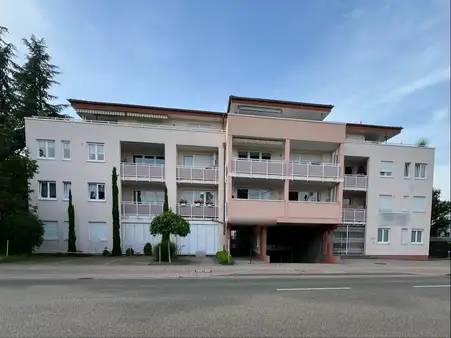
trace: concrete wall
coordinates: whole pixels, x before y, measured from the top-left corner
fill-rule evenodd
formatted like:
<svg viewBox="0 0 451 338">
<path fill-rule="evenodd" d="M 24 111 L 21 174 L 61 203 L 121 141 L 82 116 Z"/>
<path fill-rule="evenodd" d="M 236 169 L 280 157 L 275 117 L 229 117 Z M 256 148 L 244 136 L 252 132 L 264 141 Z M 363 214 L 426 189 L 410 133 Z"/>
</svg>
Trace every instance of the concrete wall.
<svg viewBox="0 0 451 338">
<path fill-rule="evenodd" d="M 405 256 L 409 255 L 418 256 L 427 256 L 429 251 L 429 240 L 434 164 L 434 149 L 408 146 L 368 143 L 356 143 L 345 143 L 345 155 L 350 156 L 369 157 L 368 164 L 367 220 L 365 246 L 365 255 L 372 255 Z M 412 212 L 411 208 L 406 214 L 402 209 L 403 196 L 409 196 L 411 200 L 413 196 L 426 196 L 426 211 L 422 213 Z M 379 195 L 393 195 L 393 213 L 396 219 L 392 221 L 388 221 L 379 214 Z M 380 161 L 394 161 L 393 177 L 380 177 Z M 379 227 L 390 228 L 390 244 L 377 244 L 377 232 Z M 427 163 L 426 179 L 414 179 L 414 163 Z M 410 234 L 413 229 L 423 229 L 423 244 L 410 244 Z M 401 228 L 408 228 L 408 244 L 401 244 Z M 404 178 L 404 162 L 411 162 L 411 174 L 409 178 Z"/>
</svg>

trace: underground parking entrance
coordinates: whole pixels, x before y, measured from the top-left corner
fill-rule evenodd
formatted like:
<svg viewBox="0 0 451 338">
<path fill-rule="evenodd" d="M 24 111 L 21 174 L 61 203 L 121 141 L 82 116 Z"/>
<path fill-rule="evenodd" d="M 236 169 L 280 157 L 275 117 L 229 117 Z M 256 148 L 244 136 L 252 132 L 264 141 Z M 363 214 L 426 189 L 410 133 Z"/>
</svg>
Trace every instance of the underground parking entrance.
<svg viewBox="0 0 451 338">
<path fill-rule="evenodd" d="M 281 224 L 276 225 L 266 226 L 244 225 L 246 226 L 230 226 L 229 230 L 230 242 L 230 253 L 235 259 L 244 260 L 248 260 L 252 262 L 262 261 L 268 263 L 334 263 L 333 250 L 332 233 L 333 227 L 329 226 L 313 225 Z"/>
</svg>

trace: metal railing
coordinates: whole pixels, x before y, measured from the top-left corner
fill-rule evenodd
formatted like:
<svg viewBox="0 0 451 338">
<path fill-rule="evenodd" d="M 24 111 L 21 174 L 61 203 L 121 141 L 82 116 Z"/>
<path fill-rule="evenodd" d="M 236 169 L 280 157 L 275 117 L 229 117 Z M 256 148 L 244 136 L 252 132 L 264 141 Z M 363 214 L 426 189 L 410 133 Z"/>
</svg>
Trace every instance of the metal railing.
<svg viewBox="0 0 451 338">
<path fill-rule="evenodd" d="M 366 175 L 345 175 L 344 178 L 344 188 L 347 189 L 351 190 L 358 189 L 367 189 L 368 187 L 368 176 Z"/>
<path fill-rule="evenodd" d="M 338 180 L 340 177 L 340 168 L 339 164 L 327 163 L 309 163 L 293 162 L 289 162 L 289 175 L 291 179 L 327 179 Z"/>
<path fill-rule="evenodd" d="M 165 177 L 165 170 L 164 165 L 145 164 L 127 163 L 121 163 L 121 168 L 120 175 L 122 180 L 149 181 L 163 181 Z"/>
<path fill-rule="evenodd" d="M 150 218 L 158 215 L 162 213 L 163 209 L 163 203 L 142 203 L 128 202 L 124 201 L 121 205 L 121 212 L 122 218 L 136 217 L 137 218 Z"/>
<path fill-rule="evenodd" d="M 223 133 L 226 131 L 222 129 L 216 129 L 208 127 L 204 128 L 200 126 L 193 127 L 162 124 L 151 124 L 153 123 L 144 124 L 129 122 L 102 121 L 100 120 L 90 120 L 70 118 L 57 118 L 49 117 L 34 116 L 26 119 L 43 120 L 48 120 L 64 122 L 75 123 L 84 123 L 100 125 L 106 125 L 127 127 L 155 129 L 172 130 L 191 131 L 217 133 Z"/>
<path fill-rule="evenodd" d="M 345 223 L 365 223 L 366 221 L 367 211 L 366 209 L 362 209 L 344 208 L 342 212 L 342 222 Z"/>
<path fill-rule="evenodd" d="M 339 226 L 334 232 L 333 238 L 334 254 L 343 255 L 360 255 L 364 254 L 365 244 L 365 226 L 346 225 L 342 226 Z"/>
<path fill-rule="evenodd" d="M 182 181 L 208 182 L 218 182 L 218 167 L 198 167 L 178 165 L 176 174 L 177 180 Z"/>
<path fill-rule="evenodd" d="M 372 144 L 376 145 L 401 146 L 409 147 L 426 148 L 431 148 L 429 147 L 419 147 L 418 145 L 414 144 L 400 143 L 402 142 L 396 143 L 398 142 L 392 142 L 382 141 L 384 142 L 373 141 L 358 139 L 346 139 L 345 142 L 350 143 Z"/>
<path fill-rule="evenodd" d="M 215 205 L 207 205 L 201 204 L 187 203 L 185 204 L 177 204 L 177 214 L 183 217 L 194 219 L 218 219 L 218 207 Z"/>
<path fill-rule="evenodd" d="M 284 169 L 284 162 L 277 160 L 256 160 L 250 159 L 232 158 L 232 164 L 231 173 L 237 175 L 241 176 L 256 177 L 269 177 L 274 176 L 281 177 L 285 176 Z"/>
</svg>

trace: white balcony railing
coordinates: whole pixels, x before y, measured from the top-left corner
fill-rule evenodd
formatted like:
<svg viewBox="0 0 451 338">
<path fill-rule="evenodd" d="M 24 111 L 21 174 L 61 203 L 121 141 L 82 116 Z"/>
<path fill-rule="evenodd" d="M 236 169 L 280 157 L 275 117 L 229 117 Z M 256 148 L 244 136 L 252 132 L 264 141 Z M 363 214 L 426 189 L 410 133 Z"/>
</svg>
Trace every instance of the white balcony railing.
<svg viewBox="0 0 451 338">
<path fill-rule="evenodd" d="M 164 165 L 143 164 L 129 163 L 121 163 L 121 170 L 120 174 L 122 180 L 147 181 L 155 181 L 159 182 L 164 181 L 165 175 L 165 170 Z"/>
<path fill-rule="evenodd" d="M 214 205 L 197 205 L 193 204 L 177 204 L 177 214 L 183 217 L 194 219 L 218 219 L 218 207 Z"/>
<path fill-rule="evenodd" d="M 350 143 L 370 144 L 376 145 L 380 145 L 385 146 L 383 145 L 394 146 L 403 146 L 407 147 L 426 148 L 430 148 L 428 147 L 421 147 L 416 144 L 401 143 L 384 141 L 382 142 L 377 141 L 373 141 L 358 139 L 346 139 L 345 142 Z"/>
<path fill-rule="evenodd" d="M 207 168 L 203 167 L 196 167 L 179 165 L 177 168 L 177 181 L 200 182 L 213 182 L 218 183 L 218 167 L 211 167 Z"/>
<path fill-rule="evenodd" d="M 344 189 L 349 190 L 363 190 L 368 188 L 368 177 L 365 175 L 345 175 L 344 178 Z"/>
<path fill-rule="evenodd" d="M 366 219 L 367 211 L 366 209 L 362 209 L 344 208 L 342 212 L 342 222 L 345 223 L 366 223 Z"/>
<path fill-rule="evenodd" d="M 158 215 L 162 213 L 163 209 L 163 203 L 144 203 L 126 202 L 122 202 L 122 206 L 121 211 L 122 218 L 128 218 L 132 217 L 141 218 L 150 218 Z"/>
<path fill-rule="evenodd" d="M 340 177 L 340 167 L 338 164 L 326 163 L 320 163 L 316 164 L 310 163 L 290 162 L 289 172 L 289 176 L 291 179 L 306 180 L 338 180 Z"/>
<path fill-rule="evenodd" d="M 103 121 L 99 120 L 91 120 L 68 118 L 58 118 L 50 117 L 34 116 L 26 119 L 55 121 L 73 123 L 78 123 L 100 125 L 106 125 L 124 127 L 144 128 L 149 129 L 153 129 L 174 130 L 199 132 L 214 133 L 224 133 L 225 131 L 221 129 L 217 129 L 208 127 L 196 126 L 194 127 L 183 125 L 180 126 L 176 125 L 150 123 L 144 124 L 128 122 Z"/>
<path fill-rule="evenodd" d="M 252 177 L 261 177 L 265 178 L 272 177 L 280 177 L 285 175 L 284 170 L 284 162 L 276 160 L 256 160 L 250 159 L 232 158 L 232 164 L 231 173 L 237 176 Z"/>
</svg>

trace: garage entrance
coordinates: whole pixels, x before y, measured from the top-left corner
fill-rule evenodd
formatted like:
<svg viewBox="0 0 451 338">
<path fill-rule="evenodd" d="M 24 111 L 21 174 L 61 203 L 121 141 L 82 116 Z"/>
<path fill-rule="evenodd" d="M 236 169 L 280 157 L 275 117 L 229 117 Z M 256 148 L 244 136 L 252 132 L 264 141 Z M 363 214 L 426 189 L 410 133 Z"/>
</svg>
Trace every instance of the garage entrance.
<svg viewBox="0 0 451 338">
<path fill-rule="evenodd" d="M 245 257 L 247 258 L 255 256 L 256 237 L 255 230 L 256 228 L 252 226 L 232 226 L 230 236 L 230 254 L 234 257 L 238 258 L 241 257 Z"/>
<path fill-rule="evenodd" d="M 324 229 L 316 227 L 312 227 L 292 225 L 282 226 L 277 225 L 273 227 L 268 227 L 267 238 L 267 254 L 270 258 L 270 263 L 317 263 L 321 262 L 323 246 L 323 239 Z"/>
</svg>

